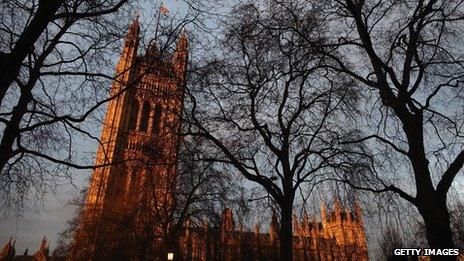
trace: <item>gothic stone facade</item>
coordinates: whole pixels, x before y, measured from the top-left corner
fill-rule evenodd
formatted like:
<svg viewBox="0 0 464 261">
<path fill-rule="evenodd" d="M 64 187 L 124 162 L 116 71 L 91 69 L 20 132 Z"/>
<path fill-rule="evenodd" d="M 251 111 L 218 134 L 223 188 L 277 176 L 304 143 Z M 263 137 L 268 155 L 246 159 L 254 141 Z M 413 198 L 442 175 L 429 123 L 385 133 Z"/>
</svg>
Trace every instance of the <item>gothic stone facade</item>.
<svg viewBox="0 0 464 261">
<path fill-rule="evenodd" d="M 368 254 L 361 209 L 357 204 L 354 212 L 341 207 L 339 201 L 335 200 L 333 211 L 327 211 L 326 206 L 321 204 L 322 222 L 317 221 L 314 217 L 310 217 L 306 211 L 301 219 L 294 215 L 293 220 L 294 237 L 293 241 L 294 255 L 294 260 L 368 260 Z M 221 226 L 218 231 L 209 227 L 206 222 L 202 228 L 190 228 L 187 224 L 185 232 L 180 241 L 182 257 L 188 260 L 278 260 L 279 254 L 279 243 L 278 232 L 279 226 L 276 215 L 272 215 L 267 233 L 260 231 L 259 226 L 255 226 L 254 231 L 244 231 L 242 226 L 236 227 L 231 209 L 225 209 L 222 215 Z"/>
<path fill-rule="evenodd" d="M 138 234 L 143 233 L 145 228 L 131 226 L 144 223 L 143 220 L 152 220 L 164 215 L 171 202 L 171 196 L 169 192 L 175 184 L 177 169 L 176 163 L 178 155 L 180 123 L 182 108 L 188 43 L 185 33 L 181 35 L 177 42 L 176 48 L 170 60 L 161 59 L 155 43 L 151 43 L 145 55 L 137 56 L 140 26 L 137 18 L 131 25 L 125 39 L 125 44 L 116 71 L 116 76 L 111 89 L 109 102 L 101 136 L 101 142 L 96 156 L 95 169 L 92 176 L 81 218 L 81 223 L 77 231 L 71 255 L 71 259 L 103 259 L 110 258 L 104 253 L 113 252 L 112 256 L 118 256 L 117 250 L 122 251 L 128 246 L 121 245 L 125 240 L 121 230 L 125 226 L 127 234 L 132 229 L 136 229 Z"/>
<path fill-rule="evenodd" d="M 186 36 L 182 35 L 170 60 L 160 58 L 156 47 L 153 43 L 144 55 L 137 56 L 139 41 L 139 23 L 136 19 L 130 26 L 116 71 L 116 78 L 111 89 L 111 95 L 101 136 L 101 143 L 98 150 L 93 174 L 69 259 L 76 260 L 110 260 L 127 255 L 128 250 L 137 249 L 143 254 L 143 249 L 153 249 L 143 244 L 153 244 L 157 242 L 156 235 L 170 229 L 169 224 L 159 224 L 155 227 L 141 226 L 148 220 L 161 220 L 166 213 L 172 200 L 171 188 L 176 184 L 177 169 L 176 162 L 178 157 L 180 121 L 182 109 L 186 67 L 188 54 L 187 48 L 188 42 Z M 179 242 L 175 243 L 179 258 L 190 260 L 271 260 L 278 256 L 278 223 L 276 217 L 272 218 L 268 233 L 261 233 L 257 227 L 252 233 L 235 228 L 232 212 L 225 209 L 221 227 L 217 229 L 209 228 L 207 223 L 202 227 L 187 227 Z M 337 202 L 333 211 L 329 213 L 322 207 L 322 222 L 318 222 L 306 215 L 300 220 L 294 219 L 294 244 L 296 260 L 367 260 L 367 251 L 361 213 L 359 206 L 354 213 L 341 208 Z M 145 236 L 134 240 L 132 244 L 126 244 L 129 233 Z"/>
</svg>

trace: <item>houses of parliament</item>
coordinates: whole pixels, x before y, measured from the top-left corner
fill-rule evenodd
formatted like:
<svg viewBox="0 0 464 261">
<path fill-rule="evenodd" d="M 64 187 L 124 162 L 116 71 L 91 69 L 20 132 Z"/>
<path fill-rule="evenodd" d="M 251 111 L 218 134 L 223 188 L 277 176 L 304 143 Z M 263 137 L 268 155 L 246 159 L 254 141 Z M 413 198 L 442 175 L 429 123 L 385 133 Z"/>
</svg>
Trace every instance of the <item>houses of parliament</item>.
<svg viewBox="0 0 464 261">
<path fill-rule="evenodd" d="M 173 198 L 172 191 L 176 185 L 180 140 L 180 133 L 188 53 L 188 39 L 184 32 L 179 36 L 175 50 L 168 60 L 162 56 L 152 42 L 144 55 L 138 54 L 140 25 L 136 18 L 129 27 L 123 50 L 116 68 L 116 76 L 110 91 L 110 97 L 90 185 L 81 211 L 74 238 L 67 260 L 166 260 L 166 253 L 174 253 L 174 260 L 277 260 L 279 253 L 279 223 L 275 213 L 264 232 L 257 226 L 250 232 L 235 224 L 234 215 L 232 209 L 224 209 L 219 226 L 211 226 L 206 219 L 201 225 L 187 221 L 183 222 L 180 236 L 172 237 L 169 232 L 176 228 L 170 221 Z M 367 248 L 361 208 L 357 204 L 354 210 L 346 209 L 336 199 L 332 208 L 327 210 L 325 203 L 321 205 L 321 219 L 317 219 L 305 213 L 301 218 L 294 215 L 293 223 L 294 237 L 293 242 L 294 260 L 368 260 Z M 11 244 L 0 253 L 0 260 L 9 255 L 12 261 Z"/>
</svg>

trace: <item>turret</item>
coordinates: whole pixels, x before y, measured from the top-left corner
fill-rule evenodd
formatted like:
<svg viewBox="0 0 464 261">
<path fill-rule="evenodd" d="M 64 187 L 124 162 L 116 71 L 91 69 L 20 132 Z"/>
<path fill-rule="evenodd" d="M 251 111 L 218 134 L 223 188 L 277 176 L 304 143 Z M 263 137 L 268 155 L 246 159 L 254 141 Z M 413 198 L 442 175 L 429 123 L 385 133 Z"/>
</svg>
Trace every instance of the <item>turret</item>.
<svg viewBox="0 0 464 261">
<path fill-rule="evenodd" d="M 48 241 L 46 237 L 47 236 L 44 236 L 41 243 L 39 251 L 40 250 L 46 250 L 48 253 Z"/>
<path fill-rule="evenodd" d="M 311 245 L 313 249 L 316 249 L 317 247 L 317 243 L 320 238 L 322 238 L 323 235 L 321 235 L 317 228 L 318 224 L 319 223 L 312 223 L 309 227 L 309 235 L 311 239 Z"/>
<path fill-rule="evenodd" d="M 2 260 L 8 261 L 13 260 L 13 259 L 15 255 L 15 246 L 14 248 L 15 242 L 11 236 L 7 244 L 3 247 L 1 252 L 0 253 L 0 260 L 4 261 Z"/>
<path fill-rule="evenodd" d="M 128 31 L 124 39 L 125 41 L 123 50 L 116 68 L 116 79 L 115 83 L 120 83 L 114 85 L 113 88 L 118 87 L 125 84 L 129 80 L 130 72 L 131 68 L 134 66 L 137 54 L 137 51 L 139 43 L 139 37 L 140 27 L 138 19 L 138 14 L 129 27 Z"/>
<path fill-rule="evenodd" d="M 260 230 L 259 225 L 257 222 L 254 226 L 254 233 L 255 245 L 256 249 L 259 249 L 260 241 Z"/>
<path fill-rule="evenodd" d="M 254 226 L 254 233 L 256 238 L 258 238 L 260 233 L 259 225 L 256 223 Z"/>
<path fill-rule="evenodd" d="M 300 226 L 298 218 L 296 214 L 293 214 L 292 217 L 293 229 L 294 235 L 298 236 L 302 235 L 299 233 L 301 232 L 300 230 Z"/>
<path fill-rule="evenodd" d="M 208 231 L 209 229 L 209 223 L 207 218 L 204 218 L 202 224 L 203 222 L 203 227 L 204 231 Z"/>
<path fill-rule="evenodd" d="M 130 112 L 125 107 L 126 105 L 121 106 L 124 100 L 125 93 L 109 101 L 104 126 L 101 136 L 101 145 L 97 154 L 95 165 L 104 165 L 109 163 L 114 156 L 115 145 L 114 142 L 120 130 L 126 128 L 127 122 L 125 124 L 125 114 Z M 139 34 L 140 28 L 137 16 L 129 27 L 125 40 L 124 47 L 122 52 L 115 72 L 116 76 L 111 89 L 111 97 L 121 93 L 123 86 L 126 86 L 130 79 L 131 72 L 135 64 L 136 57 L 139 40 Z M 102 201 L 105 196 L 106 190 L 108 183 L 108 173 L 112 167 L 97 168 L 92 176 L 92 180 L 87 197 L 87 203 L 86 208 L 94 206 L 101 210 L 103 203 Z"/>
<path fill-rule="evenodd" d="M 233 217 L 233 213 L 231 209 L 226 208 L 223 212 L 222 215 L 221 229 L 224 231 L 229 231 L 229 232 L 234 230 L 234 227 L 235 225 Z"/>
<path fill-rule="evenodd" d="M 43 238 L 39 249 L 34 255 L 34 260 L 40 261 L 44 261 L 48 260 L 49 250 L 48 240 L 47 239 L 45 235 L 44 238 Z"/>
<path fill-rule="evenodd" d="M 323 224 L 325 224 L 327 221 L 327 210 L 325 202 L 323 202 L 320 204 L 321 214 Z"/>
<path fill-rule="evenodd" d="M 271 219 L 270 227 L 269 228 L 269 232 L 271 243 L 275 243 L 277 239 L 279 228 L 279 226 L 275 212 L 273 212 Z"/>
<path fill-rule="evenodd" d="M 125 47 L 132 47 L 137 44 L 139 40 L 140 26 L 138 19 L 139 19 L 139 14 L 137 13 L 134 20 L 132 22 L 125 37 Z"/>
<path fill-rule="evenodd" d="M 174 72 L 179 80 L 183 80 L 186 70 L 187 63 L 188 59 L 188 40 L 185 31 L 182 31 L 179 39 L 176 45 L 176 49 L 173 55 L 173 59 L 172 62 L 174 70 Z M 181 87 L 184 84 L 180 84 Z"/>
<path fill-rule="evenodd" d="M 309 233 L 309 222 L 310 224 L 309 216 L 305 208 L 304 212 L 301 226 L 302 228 L 303 233 L 306 235 L 310 234 Z"/>
<path fill-rule="evenodd" d="M 340 202 L 338 198 L 339 197 L 335 198 L 334 203 L 334 211 L 337 219 L 341 219 L 342 210 Z"/>
<path fill-rule="evenodd" d="M 355 216 L 356 224 L 355 228 L 356 230 L 354 234 L 359 245 L 367 251 L 367 246 L 365 233 L 364 228 L 364 224 L 363 220 L 362 209 L 360 203 L 356 199 L 355 206 Z"/>
<path fill-rule="evenodd" d="M 235 227 L 233 216 L 233 213 L 231 209 L 225 208 L 222 214 L 221 225 L 221 239 L 223 242 L 228 240 L 229 237 L 233 231 L 234 231 Z"/>
<path fill-rule="evenodd" d="M 355 218 L 360 225 L 363 225 L 363 218 L 362 211 L 359 201 L 356 200 L 355 205 Z"/>
<path fill-rule="evenodd" d="M 346 221 L 349 223 L 351 223 L 355 221 L 353 220 L 351 211 L 348 209 L 345 210 Z"/>
</svg>

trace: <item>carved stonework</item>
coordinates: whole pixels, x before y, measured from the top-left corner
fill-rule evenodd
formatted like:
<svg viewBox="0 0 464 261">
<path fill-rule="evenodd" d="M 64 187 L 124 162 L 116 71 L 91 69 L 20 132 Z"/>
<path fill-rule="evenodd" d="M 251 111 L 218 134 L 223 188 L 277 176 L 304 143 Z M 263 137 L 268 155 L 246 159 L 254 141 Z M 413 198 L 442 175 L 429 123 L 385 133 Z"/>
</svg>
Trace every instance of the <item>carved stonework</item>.
<svg viewBox="0 0 464 261">
<path fill-rule="evenodd" d="M 76 235 L 71 258 L 87 258 L 106 257 L 99 251 L 110 252 L 112 248 L 119 247 L 124 239 L 120 230 L 123 222 L 126 227 L 129 223 L 151 219 L 150 214 L 136 215 L 143 208 L 151 209 L 151 212 L 160 212 L 172 202 L 168 188 L 176 182 L 178 149 L 181 111 L 182 112 L 185 77 L 185 69 L 188 57 L 188 43 L 185 33 L 180 37 L 171 61 L 159 57 L 154 42 L 144 55 L 137 56 L 140 26 L 137 18 L 129 27 L 122 53 L 116 69 L 116 76 L 110 92 L 110 98 L 101 135 L 101 143 L 97 152 L 94 170 L 89 188 L 80 226 Z"/>
<path fill-rule="evenodd" d="M 336 203 L 333 211 L 327 212 L 324 204 L 321 211 L 328 216 L 322 218 L 322 222 L 318 222 L 315 218 L 310 218 L 306 212 L 300 220 L 295 214 L 292 221 L 298 225 L 294 227 L 294 260 L 340 260 L 344 261 L 353 260 L 368 261 L 368 253 L 363 225 L 361 208 L 356 204 L 356 216 L 350 209 L 342 209 L 340 203 Z M 201 227 L 185 233 L 181 240 L 182 253 L 187 257 L 191 258 L 193 253 L 198 253 L 193 260 L 277 260 L 279 255 L 279 224 L 275 212 L 271 218 L 268 233 L 261 233 L 257 224 L 253 231 L 245 231 L 241 228 L 235 228 L 233 214 L 231 209 L 223 210 L 219 240 L 211 230 L 202 231 Z M 207 235 L 202 237 L 199 235 Z"/>
</svg>

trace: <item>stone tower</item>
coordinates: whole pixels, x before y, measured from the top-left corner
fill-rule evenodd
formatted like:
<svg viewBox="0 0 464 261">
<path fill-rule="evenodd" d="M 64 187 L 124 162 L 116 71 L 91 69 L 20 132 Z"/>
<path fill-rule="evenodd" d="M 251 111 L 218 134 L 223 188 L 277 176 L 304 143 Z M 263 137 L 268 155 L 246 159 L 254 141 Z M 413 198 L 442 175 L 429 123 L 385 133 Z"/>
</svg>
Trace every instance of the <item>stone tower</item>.
<svg viewBox="0 0 464 261">
<path fill-rule="evenodd" d="M 111 100 L 109 101 L 101 137 L 101 142 L 96 155 L 95 169 L 92 176 L 80 222 L 81 224 L 75 239 L 75 249 L 83 249 L 88 253 L 96 253 L 99 249 L 110 249 L 124 239 L 116 238 L 121 231 L 117 226 L 118 222 L 137 222 L 144 218 L 149 219 L 136 214 L 142 209 L 149 209 L 153 213 L 167 210 L 171 201 L 171 191 L 176 181 L 179 137 L 185 80 L 185 74 L 188 57 L 188 41 L 184 32 L 180 37 L 171 58 L 161 57 L 153 40 L 145 54 L 137 56 L 140 26 L 137 17 L 132 23 L 125 38 L 124 47 L 117 66 L 115 78 L 110 93 Z"/>
</svg>

